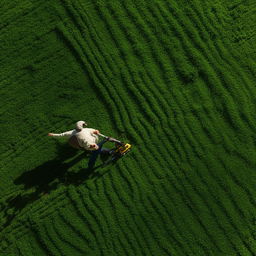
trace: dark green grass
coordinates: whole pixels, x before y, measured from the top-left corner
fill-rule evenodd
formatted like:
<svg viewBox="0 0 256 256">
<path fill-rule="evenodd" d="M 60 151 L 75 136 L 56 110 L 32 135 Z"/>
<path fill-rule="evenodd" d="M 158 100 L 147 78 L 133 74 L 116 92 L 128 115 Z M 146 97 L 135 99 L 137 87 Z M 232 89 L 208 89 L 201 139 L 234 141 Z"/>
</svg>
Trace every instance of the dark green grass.
<svg viewBox="0 0 256 256">
<path fill-rule="evenodd" d="M 1 64 L 0 75 L 1 114 L 0 229 L 0 255 L 194 255 L 224 255 L 255 255 L 255 165 L 256 161 L 255 140 L 255 101 L 256 97 L 255 80 L 255 3 L 251 1 L 179 1 L 157 0 L 149 2 L 145 0 L 85 1 L 79 0 L 29 1 L 1 2 L 0 35 Z M 67 147 L 65 139 L 54 139 L 46 136 L 48 132 L 61 132 L 72 129 L 77 120 L 84 120 L 92 127 L 99 129 L 102 133 L 128 141 L 133 145 L 132 152 L 112 166 L 97 169 L 91 174 L 86 169 L 89 156 Z"/>
</svg>

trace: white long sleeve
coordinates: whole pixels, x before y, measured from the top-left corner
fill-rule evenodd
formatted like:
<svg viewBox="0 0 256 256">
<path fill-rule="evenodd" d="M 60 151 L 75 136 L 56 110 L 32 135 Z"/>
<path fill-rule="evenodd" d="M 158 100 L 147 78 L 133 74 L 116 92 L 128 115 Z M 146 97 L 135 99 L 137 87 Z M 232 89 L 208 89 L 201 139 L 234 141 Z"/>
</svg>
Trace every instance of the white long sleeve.
<svg viewBox="0 0 256 256">
<path fill-rule="evenodd" d="M 57 134 L 53 133 L 52 136 L 57 137 L 61 137 L 65 136 L 66 137 L 70 137 L 76 133 L 76 132 L 75 128 L 74 130 L 68 131 L 61 133 Z"/>
</svg>

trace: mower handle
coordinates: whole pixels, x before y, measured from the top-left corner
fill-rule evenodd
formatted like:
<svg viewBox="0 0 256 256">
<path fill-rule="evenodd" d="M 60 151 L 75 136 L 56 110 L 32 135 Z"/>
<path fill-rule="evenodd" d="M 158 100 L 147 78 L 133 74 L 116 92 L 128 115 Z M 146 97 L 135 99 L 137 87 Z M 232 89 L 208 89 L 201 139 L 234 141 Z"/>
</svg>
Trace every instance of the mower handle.
<svg viewBox="0 0 256 256">
<path fill-rule="evenodd" d="M 122 142 L 111 137 L 106 136 L 100 133 L 98 135 L 106 139 L 109 139 L 109 141 L 118 143 L 119 144 L 124 144 Z"/>
</svg>

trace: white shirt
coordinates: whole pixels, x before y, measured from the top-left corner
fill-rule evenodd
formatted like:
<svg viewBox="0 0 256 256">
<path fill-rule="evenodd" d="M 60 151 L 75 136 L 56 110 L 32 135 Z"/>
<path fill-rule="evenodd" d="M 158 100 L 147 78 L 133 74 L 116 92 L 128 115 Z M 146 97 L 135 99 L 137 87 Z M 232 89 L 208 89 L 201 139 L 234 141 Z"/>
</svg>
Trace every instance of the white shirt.
<svg viewBox="0 0 256 256">
<path fill-rule="evenodd" d="M 54 134 L 53 132 L 52 136 L 58 137 L 65 136 L 67 137 L 76 136 L 77 139 L 79 144 L 81 147 L 86 149 L 87 150 L 95 150 L 92 148 L 90 148 L 90 145 L 94 144 L 98 144 L 97 143 L 99 139 L 97 135 L 92 133 L 96 130 L 92 128 L 84 128 L 80 131 L 77 131 L 76 129 L 58 134 Z"/>
</svg>

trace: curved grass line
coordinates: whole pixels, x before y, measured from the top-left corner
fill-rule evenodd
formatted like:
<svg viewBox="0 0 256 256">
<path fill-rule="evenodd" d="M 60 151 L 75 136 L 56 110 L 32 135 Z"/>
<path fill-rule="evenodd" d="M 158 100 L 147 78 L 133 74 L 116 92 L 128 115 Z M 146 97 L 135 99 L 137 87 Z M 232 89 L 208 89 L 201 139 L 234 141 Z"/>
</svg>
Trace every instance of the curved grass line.
<svg viewBox="0 0 256 256">
<path fill-rule="evenodd" d="M 93 198 L 94 195 L 94 197 L 96 196 L 92 193 L 91 195 L 90 193 L 86 199 L 85 196 L 81 196 L 83 205 L 87 210 L 87 214 L 91 216 L 94 220 L 94 222 L 98 223 L 102 223 L 99 226 L 100 229 L 105 241 L 105 248 L 114 248 L 114 244 L 115 240 L 113 236 L 109 231 L 111 228 L 113 223 L 111 222 L 105 221 L 110 219 L 108 218 L 104 211 L 105 207 L 102 207 L 102 204 L 99 204 L 98 200 Z"/>
<path fill-rule="evenodd" d="M 121 190 L 122 189 L 117 190 L 119 193 L 115 193 L 117 200 L 122 204 L 117 204 L 122 206 L 123 215 L 120 210 L 119 214 L 120 218 L 119 224 L 122 220 L 123 226 L 125 228 L 124 230 L 128 231 L 126 234 L 126 239 L 130 237 L 131 243 L 131 245 L 134 245 L 133 250 L 135 251 L 136 255 L 144 255 L 145 251 L 144 248 L 141 243 L 140 238 L 142 234 L 143 233 L 137 233 L 134 229 L 134 228 L 138 229 L 134 226 L 134 222 L 132 218 L 131 214 L 129 210 L 131 205 L 132 205 L 131 200 L 130 203 L 126 202 L 124 198 L 121 195 L 119 196 Z M 115 182 L 111 180 L 113 187 L 116 183 Z M 120 223 L 120 227 L 122 228 L 122 226 Z M 129 237 L 127 234 L 129 233 L 130 235 Z M 128 215 L 127 212 L 127 208 L 128 210 Z M 126 216 L 125 218 L 125 214 L 127 214 Z M 135 249 L 138 248 L 137 250 Z"/>
<path fill-rule="evenodd" d="M 171 201 L 174 206 L 175 212 L 179 211 L 178 212 L 177 215 L 180 216 L 181 220 L 174 217 L 173 218 L 170 216 L 166 214 L 166 216 L 167 220 L 169 216 L 170 221 L 172 221 L 176 229 L 176 232 L 180 233 L 179 227 L 182 230 L 181 224 L 187 223 L 185 225 L 186 228 L 192 235 L 193 236 L 197 237 L 198 235 L 198 230 L 194 231 L 192 227 L 191 229 L 191 225 L 190 220 L 188 223 L 186 216 L 182 218 L 182 213 L 177 209 L 179 209 L 179 205 L 176 203 L 177 199 L 177 198 L 172 197 L 172 193 L 169 193 L 169 188 L 168 186 L 168 191 L 165 187 L 163 184 L 163 189 L 165 192 L 166 193 L 162 196 L 158 196 L 161 207 L 165 208 L 164 202 L 171 200 Z M 208 256 L 209 254 L 209 249 L 211 249 L 207 247 L 199 240 L 198 242 L 199 244 L 203 249 L 206 253 Z M 210 239 L 209 235 L 202 229 L 202 230 L 200 233 L 201 236 L 203 231 L 206 237 Z M 180 234 L 182 241 L 184 241 L 186 240 L 185 233 L 183 236 L 182 233 Z M 193 251 L 193 247 L 192 244 L 189 248 Z M 213 248 L 216 248 L 216 244 L 215 243 Z M 177 190 L 178 192 L 182 192 L 182 190 Z M 176 221 L 178 223 L 175 223 L 175 219 Z M 156 192 L 157 195 L 157 190 L 155 190 Z M 162 198 L 165 197 L 165 200 Z M 182 198 L 179 199 L 182 200 Z"/>
<path fill-rule="evenodd" d="M 226 47 L 224 45 L 221 41 L 218 40 L 214 45 L 212 41 L 206 41 L 210 51 L 215 53 L 215 56 L 217 56 L 219 60 L 220 64 L 226 64 L 227 69 L 234 72 L 233 73 L 232 75 L 236 75 L 236 80 L 241 79 L 242 81 L 246 86 L 247 90 L 245 89 L 243 90 L 244 92 L 247 96 L 247 98 L 252 99 L 255 94 L 251 87 L 250 82 L 244 75 L 244 73 L 238 66 L 231 51 Z M 209 37 L 209 31 L 208 27 L 212 23 L 203 22 L 205 18 L 203 18 L 199 19 L 199 13 L 198 8 L 195 8 L 192 3 L 191 8 L 193 13 L 194 11 L 194 15 L 191 15 L 191 18 L 194 23 L 197 27 L 199 32 L 204 31 L 204 33 L 208 35 Z M 230 82 L 227 81 L 227 82 L 223 80 L 224 84 L 226 84 L 226 88 Z M 240 92 L 241 88 L 239 87 L 235 90 Z M 236 84 L 235 80 L 231 83 L 236 86 Z M 202 26 L 204 30 L 199 30 L 200 26 Z M 245 103 L 244 102 L 245 99 L 241 99 L 241 103 Z M 234 92 L 235 96 L 237 92 Z M 250 104 L 250 102 L 246 101 L 247 102 Z M 246 120 L 249 121 L 250 123 L 250 120 Z M 253 105 L 250 106 L 253 107 Z"/>
<path fill-rule="evenodd" d="M 31 229 L 33 232 L 35 236 L 34 236 L 38 244 L 43 251 L 48 255 L 53 255 L 52 251 L 48 247 L 41 234 L 42 230 L 41 232 L 41 229 L 33 227 Z"/>
<path fill-rule="evenodd" d="M 111 229 L 117 230 L 119 230 L 115 228 L 119 227 L 120 228 L 118 233 L 114 233 L 114 237 L 113 238 L 115 243 L 117 243 L 117 240 L 122 249 L 125 255 L 129 255 L 129 251 L 136 252 L 136 248 L 134 248 L 132 241 L 133 240 L 129 237 L 128 239 L 128 234 L 121 228 L 120 221 L 118 221 L 118 217 L 117 213 L 115 209 L 115 202 L 111 196 L 111 194 L 115 194 L 113 193 L 109 193 L 109 190 L 111 190 L 111 185 L 106 182 L 104 183 L 105 193 L 106 199 L 109 204 L 114 215 L 112 214 L 110 218 L 110 216 L 106 216 L 106 220 L 108 220 L 108 222 L 111 218 Z M 106 212 L 107 214 L 109 213 L 107 212 Z M 120 246 L 116 246 L 119 247 L 120 247 Z"/>
<path fill-rule="evenodd" d="M 200 192 L 199 195 L 200 197 Z"/>
<path fill-rule="evenodd" d="M 41 234 L 43 237 L 45 245 L 48 249 L 50 251 L 50 255 L 62 255 L 62 251 L 61 248 L 58 247 L 54 241 L 55 241 L 54 237 L 56 236 L 52 234 L 53 231 L 51 225 L 49 230 L 49 226 L 46 226 L 46 224 L 43 225 L 39 227 L 39 226 L 37 227 L 45 233 L 41 233 Z"/>
<path fill-rule="evenodd" d="M 64 215 L 63 211 L 59 211 L 59 215 L 60 219 L 65 225 L 67 227 L 69 227 L 70 231 L 72 231 L 75 235 L 76 233 L 76 239 L 81 241 L 79 243 L 84 245 L 85 243 L 92 251 L 94 248 L 91 243 L 92 239 L 93 238 L 85 236 L 85 233 L 81 231 L 78 227 L 78 225 L 74 223 L 74 219 L 73 222 L 69 219 L 68 218 L 67 220 L 68 216 Z M 67 210 L 65 213 L 67 214 Z M 79 238 L 81 239 L 78 239 Z"/>
<path fill-rule="evenodd" d="M 72 205 L 74 208 L 74 214 L 78 215 L 77 216 L 77 217 L 73 219 L 81 219 L 83 223 L 86 223 L 88 228 L 87 232 L 85 233 L 89 233 L 88 236 L 94 238 L 96 243 L 94 243 L 91 241 L 90 240 L 90 244 L 98 244 L 101 242 L 98 240 L 98 236 L 96 234 L 96 229 L 100 226 L 99 222 L 94 230 L 93 227 L 92 223 L 90 223 L 86 217 L 83 212 L 84 208 L 81 201 L 80 197 L 76 190 L 75 190 L 71 185 L 69 190 L 68 188 L 68 197 L 70 198 Z"/>
<path fill-rule="evenodd" d="M 172 220 L 172 216 L 169 216 L 168 211 L 168 210 L 165 205 L 161 202 L 161 196 L 155 188 L 151 196 L 153 198 L 148 197 L 148 201 L 152 207 L 158 215 L 159 216 L 163 226 L 162 229 L 164 231 L 163 227 L 165 228 L 166 236 L 170 236 L 170 237 L 174 242 L 175 243 L 180 245 L 177 249 L 178 251 L 183 250 L 181 252 L 185 255 L 190 255 L 191 251 L 193 252 L 193 246 L 191 246 L 188 242 L 186 237 L 181 235 L 181 233 L 177 228 L 177 226 L 174 220 Z M 166 223 L 170 223 L 171 221 L 174 226 L 175 226 L 176 230 L 175 231 L 177 232 L 173 232 L 172 227 L 166 226 Z M 180 240 L 180 241 L 176 238 L 177 234 Z M 170 199 L 169 197 L 167 203 Z"/>
<path fill-rule="evenodd" d="M 87 198 L 85 198 L 84 193 L 82 195 L 82 191 L 78 192 L 80 199 L 81 197 L 81 210 L 83 207 L 84 211 L 81 211 L 81 214 L 83 214 L 83 218 L 89 219 L 85 222 L 91 223 L 89 225 L 91 226 L 90 229 L 93 229 L 94 224 L 97 227 L 93 232 L 95 236 L 95 240 L 97 241 L 97 245 L 101 245 L 100 250 L 103 251 L 107 250 L 108 240 L 109 242 L 109 236 L 107 232 L 106 231 L 106 225 L 108 229 L 109 227 L 104 219 L 104 217 L 100 216 L 94 208 L 95 208 L 101 212 L 102 207 L 101 206 L 97 206 L 94 200 Z M 97 228 L 100 232 L 100 235 L 96 232 Z"/>
<path fill-rule="evenodd" d="M 122 126 L 122 124 L 120 122 L 121 119 L 119 117 L 119 113 L 118 113 L 114 110 L 119 108 L 118 107 L 113 99 L 112 94 L 112 92 L 107 89 L 107 87 L 98 86 L 98 84 L 104 84 L 104 80 L 103 82 L 96 74 L 97 72 L 95 68 L 92 64 L 90 58 L 88 60 L 88 56 L 86 55 L 85 54 L 86 58 L 83 58 L 81 57 L 81 65 L 87 68 L 90 74 L 92 81 L 94 81 L 94 83 L 97 89 L 101 91 L 100 92 L 104 99 L 105 96 L 107 100 L 110 104 L 108 105 L 110 108 L 116 122 L 116 126 L 120 129 Z M 71 43 L 70 40 L 71 39 L 67 39 L 68 37 L 66 33 L 63 33 L 64 30 L 60 28 L 60 30 L 64 38 L 72 45 L 75 43 L 76 46 L 77 44 L 73 39 Z M 79 56 L 83 56 L 84 56 L 84 52 L 80 49 L 79 52 L 80 52 Z"/>
<path fill-rule="evenodd" d="M 207 23 L 207 19 L 204 14 L 206 12 L 202 11 L 202 7 L 200 10 L 195 8 L 194 11 L 198 13 L 201 13 L 202 15 L 200 20 L 209 28 L 214 27 L 214 23 L 215 24 L 219 24 L 219 20 L 222 20 L 219 18 L 217 18 L 218 22 L 216 23 L 216 19 L 212 18 L 211 19 L 211 15 L 206 16 L 209 17 L 210 21 L 211 22 Z M 225 50 L 229 51 L 229 57 L 231 57 L 224 60 L 231 63 L 234 67 L 235 65 L 236 71 L 241 70 L 238 65 L 234 53 L 231 52 L 236 50 L 232 47 L 232 49 L 226 48 Z M 244 72 L 240 72 L 240 74 L 244 80 L 243 80 L 246 84 L 250 84 L 249 80 L 248 82 L 246 76 L 244 76 Z M 216 30 L 214 31 L 217 33 L 221 33 L 221 30 L 218 28 L 211 28 Z M 226 10 L 226 16 L 223 16 L 223 18 L 228 17 L 229 16 L 229 12 L 230 11 Z M 216 18 L 217 17 L 218 11 L 213 12 L 213 14 Z M 208 2 L 205 2 L 204 4 L 208 5 Z M 198 6 L 199 8 L 203 5 L 202 4 Z M 229 21 L 226 21 L 226 23 L 229 23 Z M 223 44 L 222 42 L 219 43 Z M 192 6 L 193 8 L 193 5 Z M 224 28 L 224 25 L 223 26 Z M 218 45 L 218 42 L 217 43 Z"/>
<path fill-rule="evenodd" d="M 187 34 L 191 34 L 193 30 L 193 33 L 197 34 L 196 30 L 195 30 L 190 27 L 189 31 L 188 29 L 187 31 L 186 26 L 182 27 L 185 29 L 185 33 L 182 32 L 182 29 L 180 29 L 180 35 L 183 36 Z M 207 51 L 205 49 L 204 51 L 205 47 L 200 43 L 200 39 L 198 36 L 197 41 L 197 43 L 195 40 L 195 46 L 200 47 L 201 50 L 203 50 L 202 52 L 206 54 L 207 54 Z M 217 78 L 217 80 L 215 79 L 213 80 L 216 80 L 215 85 L 216 86 L 217 86 L 219 90 L 221 90 L 223 95 L 225 94 L 226 90 L 223 88 L 222 87 L 220 83 L 219 85 L 218 78 L 216 75 L 215 78 Z M 226 101 L 229 101 L 229 105 L 232 103 L 234 106 L 234 97 L 233 97 L 226 95 Z M 238 122 L 240 123 L 238 127 L 237 125 L 239 124 L 237 122 L 234 123 L 237 127 L 241 129 L 242 129 L 242 125 L 241 121 Z M 232 115 L 236 114 L 232 111 L 231 110 L 227 104 L 226 107 L 232 112 L 228 112 Z M 191 37 L 191 38 L 193 42 L 195 38 L 193 37 Z M 169 19 L 172 19 L 172 17 L 168 16 Z M 180 27 L 179 23 L 178 25 L 177 23 L 177 27 Z M 166 9 L 164 9 L 161 11 L 166 11 Z M 234 121 L 234 118 L 232 118 L 233 123 Z M 208 55 L 209 58 L 212 55 Z M 235 119 L 237 120 L 241 120 L 240 119 L 240 116 L 239 119 Z M 182 39 L 181 42 L 182 43 L 183 43 Z M 170 9 L 169 5 L 167 8 L 169 7 Z M 183 48 L 186 49 L 186 48 L 187 47 Z M 211 62 L 214 63 L 214 62 L 215 61 Z M 186 42 L 185 40 L 184 42 Z M 213 68 L 212 70 L 214 70 Z M 211 78 L 213 79 L 213 77 Z M 237 115 L 236 117 L 238 117 Z M 160 4 L 159 5 L 160 7 Z M 167 15 L 166 16 L 167 18 Z M 183 23 L 183 20 L 182 21 Z M 209 67 L 210 69 L 210 66 Z"/>
<path fill-rule="evenodd" d="M 129 36 L 128 38 L 128 31 L 126 34 L 127 41 L 128 40 L 132 43 L 130 44 L 136 43 L 136 37 L 133 37 Z M 141 52 L 139 56 L 143 65 L 142 66 L 147 64 L 148 65 L 150 64 L 142 60 L 146 57 Z M 147 89 L 151 91 L 153 91 L 154 87 L 152 87 L 149 83 L 149 85 Z M 123 25 L 123 30 L 127 30 L 126 26 L 125 25 L 124 23 Z M 148 76 L 149 72 L 147 72 L 147 69 L 144 69 L 144 70 L 147 74 Z M 161 90 L 162 86 L 158 87 L 158 90 L 162 91 Z M 164 97 L 161 97 L 157 100 L 159 100 Z M 140 77 L 136 78 L 140 80 Z M 156 93 L 156 90 L 154 90 L 154 93 Z M 163 106 L 167 104 L 162 104 Z M 163 93 L 162 96 L 165 96 Z M 117 13 L 116 16 L 117 17 L 118 17 Z M 153 89 L 150 89 L 148 88 L 152 88 Z M 129 11 L 127 10 L 126 10 L 127 12 Z M 156 109 L 155 109 L 153 110 L 158 110 Z M 144 31 L 143 29 L 142 32 Z M 149 52 L 150 54 L 150 51 Z M 139 55 L 139 52 L 138 53 Z M 159 114 L 159 111 L 158 112 Z"/>
<path fill-rule="evenodd" d="M 226 186 L 222 185 L 221 180 L 217 177 L 219 176 L 214 175 L 210 172 L 209 171 L 210 177 L 214 178 L 215 181 L 219 181 L 216 183 L 222 186 L 219 186 L 223 189 L 222 190 L 226 192 L 225 187 Z M 234 205 L 234 207 L 237 205 L 236 202 L 235 202 L 233 197 L 232 194 L 228 193 L 228 194 L 231 198 L 230 199 Z M 239 213 L 241 214 L 242 212 L 240 208 L 239 209 Z M 202 145 L 199 146 L 202 148 L 204 148 L 204 146 Z M 240 217 L 245 217 L 244 214 Z M 209 169 L 209 165 L 208 168 L 206 169 Z M 199 177 L 200 175 L 202 179 L 202 177 L 200 174 Z M 215 155 L 214 152 L 213 155 Z M 198 141 L 200 141 L 199 139 Z"/>
<path fill-rule="evenodd" d="M 112 11 L 115 18 L 116 18 L 117 22 L 120 21 L 119 24 L 122 24 L 122 30 L 124 31 L 124 35 L 131 45 L 134 44 L 139 44 L 139 42 L 143 40 L 137 41 L 137 37 L 136 36 L 132 34 L 130 36 L 129 31 L 136 27 L 132 25 L 128 30 L 127 24 L 118 17 L 118 14 L 119 14 L 121 10 L 125 15 L 129 16 L 130 11 L 129 10 L 125 5 L 123 9 L 119 9 L 117 14 L 117 10 L 113 9 Z M 143 66 L 150 66 L 151 62 L 149 58 L 147 62 L 146 60 L 147 54 L 151 54 L 150 49 L 144 50 L 144 48 L 140 48 L 140 52 L 132 49 L 135 55 L 139 55 L 138 63 L 142 63 L 141 67 L 146 75 L 152 79 L 154 79 L 150 75 L 153 71 L 155 75 L 156 73 L 153 68 L 153 67 L 157 68 L 157 65 L 151 67 L 150 72 Z M 157 93 L 157 89 L 154 87 L 149 86 L 153 83 L 149 83 L 147 87 L 142 87 L 143 90 L 140 90 L 145 93 L 147 89 L 150 92 L 146 94 L 147 96 L 151 96 L 150 93 L 151 92 Z M 141 81 L 141 77 L 140 73 L 143 74 L 143 72 L 138 73 L 135 69 L 133 65 L 130 65 L 130 67 L 133 71 L 130 73 L 136 80 Z M 154 101 L 151 103 L 153 108 L 154 105 L 159 105 L 154 103 L 156 102 Z M 123 49 L 121 55 L 122 55 L 126 54 L 124 50 Z M 160 99 L 152 99 L 160 101 L 161 97 L 158 98 Z M 137 19 L 134 19 L 134 22 L 138 22 Z M 162 87 L 159 87 L 158 90 L 162 90 Z M 126 65 L 129 65 L 128 61 L 127 63 L 126 61 Z M 145 56 L 142 51 L 145 51 Z M 135 77 L 134 74 L 139 74 Z M 158 82 L 161 80 L 156 80 L 155 83 L 158 81 Z M 154 109 L 155 112 L 158 109 Z M 162 113 L 158 111 L 157 111 L 157 113 Z M 145 44 L 145 49 L 146 47 L 146 42 Z M 158 95 L 162 95 L 158 93 Z M 136 18 L 138 18 L 137 15 Z M 115 40 L 114 37 L 113 40 Z"/>
<path fill-rule="evenodd" d="M 133 237 L 128 231 L 126 234 L 125 230 L 127 229 L 127 225 L 124 221 L 125 216 L 120 214 L 120 208 L 117 212 L 117 207 L 121 205 L 117 203 L 120 199 L 117 192 L 113 187 L 113 184 L 110 178 L 107 181 L 106 179 L 104 183 L 105 187 L 105 192 L 106 198 L 110 204 L 114 215 L 113 216 L 115 220 L 115 226 L 118 226 L 120 231 L 119 234 L 120 242 L 123 246 L 124 249 L 129 248 L 128 251 L 131 252 L 136 253 L 132 255 L 136 255 L 137 251 L 136 247 L 134 245 L 133 241 Z M 130 254 L 127 251 L 128 255 Z M 122 218 L 119 217 L 123 216 L 122 217 Z"/>
<path fill-rule="evenodd" d="M 203 225 L 204 229 L 209 236 L 209 234 L 206 228 L 201 222 L 201 225 Z M 217 246 L 216 244 L 215 246 Z M 195 214 L 195 216 L 196 216 L 196 215 Z"/>
<path fill-rule="evenodd" d="M 131 97 L 128 98 L 133 98 L 135 97 L 139 103 L 138 105 L 137 103 L 137 107 L 142 107 L 141 110 L 144 114 L 148 116 L 149 120 L 157 120 L 156 116 L 155 116 L 153 111 L 151 111 L 149 106 L 153 106 L 153 104 L 149 103 L 147 103 L 147 99 L 146 98 L 142 96 L 141 92 L 133 85 L 132 76 L 128 69 L 123 69 L 121 74 L 122 80 L 126 82 L 127 87 L 125 88 L 127 89 L 129 88 L 129 92 L 131 93 Z M 124 94 L 125 101 L 127 101 L 127 98 Z M 126 66 L 130 63 L 126 63 L 125 62 Z M 130 72 L 132 72 L 134 73 L 134 70 Z M 128 66 L 130 69 L 131 65 L 130 67 Z M 126 90 L 127 91 L 128 93 L 128 90 Z M 144 92 L 145 94 L 145 91 Z"/>
<path fill-rule="evenodd" d="M 125 77 L 129 77 L 130 74 L 130 78 L 131 76 L 132 78 L 131 73 L 131 72 L 134 73 L 134 69 L 133 71 L 129 72 L 129 75 L 127 76 L 123 76 L 123 77 L 127 79 L 123 79 L 128 81 L 127 82 L 126 84 L 130 87 L 128 88 L 131 88 L 131 91 L 134 91 L 134 95 L 136 95 L 139 93 L 135 93 L 137 92 L 133 90 L 136 89 L 130 82 L 129 79 L 128 79 Z M 118 65 L 116 65 L 118 63 L 114 63 L 116 64 L 111 66 L 113 67 L 111 68 L 115 68 L 115 70 Z M 110 63 L 113 61 L 114 61 L 111 57 L 110 55 L 111 60 Z M 101 53 L 104 54 L 104 50 L 102 50 Z M 141 99 L 146 99 L 143 97 L 141 98 L 140 96 Z M 98 48 L 100 48 L 100 45 L 98 45 Z M 106 60 L 107 58 L 109 56 L 106 56 Z M 127 65 L 128 63 L 126 62 L 125 64 Z M 127 70 L 125 69 L 123 72 L 124 72 Z M 96 30 L 94 28 L 94 31 L 92 33 Z M 93 27 L 93 24 L 92 25 Z M 89 27 L 90 29 L 90 26 Z M 146 112 L 147 114 L 147 111 Z"/>
<path fill-rule="evenodd" d="M 115 38 L 113 37 L 114 42 L 115 40 Z M 116 44 L 117 46 L 118 48 L 118 44 Z M 117 42 L 117 41 L 116 40 L 116 42 Z M 123 54 L 124 54 L 124 53 L 123 52 Z"/>
<path fill-rule="evenodd" d="M 65 254 L 66 250 L 70 252 L 70 248 L 74 250 L 76 253 L 78 252 L 82 254 L 86 252 L 83 249 L 79 248 L 84 246 L 80 244 L 78 245 L 74 244 L 76 243 L 71 243 L 68 238 L 70 238 L 70 236 L 67 236 L 63 230 L 59 225 L 57 225 L 58 220 L 55 217 L 51 222 L 51 224 L 50 224 L 52 228 L 56 234 L 55 238 L 55 242 L 62 248 L 62 254 L 63 256 L 67 255 L 67 256 L 71 254 L 69 254 Z M 67 248 L 65 250 L 65 246 L 66 244 Z M 58 229 L 59 227 L 60 231 Z"/>
</svg>

